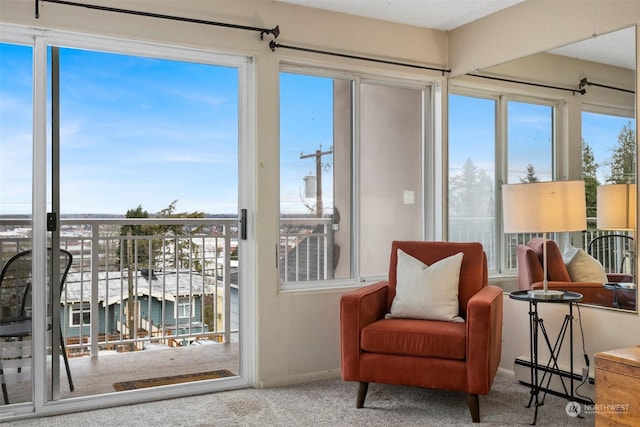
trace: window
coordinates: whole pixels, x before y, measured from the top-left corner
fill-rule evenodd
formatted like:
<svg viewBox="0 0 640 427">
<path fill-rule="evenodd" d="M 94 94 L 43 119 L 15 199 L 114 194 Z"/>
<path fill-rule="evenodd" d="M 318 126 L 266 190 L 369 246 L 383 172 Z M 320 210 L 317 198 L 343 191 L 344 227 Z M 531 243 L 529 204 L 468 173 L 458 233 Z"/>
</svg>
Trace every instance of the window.
<svg viewBox="0 0 640 427">
<path fill-rule="evenodd" d="M 351 76 L 342 78 L 303 74 L 294 70 L 280 73 L 281 118 L 280 129 L 280 278 L 283 285 L 384 276 L 388 273 L 389 251 L 392 240 L 423 239 L 424 145 L 424 106 L 428 90 L 422 87 L 368 81 Z"/>
<path fill-rule="evenodd" d="M 621 113 L 617 114 L 594 110 L 582 112 L 582 173 L 585 184 L 588 224 L 588 229 L 595 230 L 596 226 L 597 200 L 596 195 L 598 185 L 609 184 L 636 183 L 636 143 L 635 120 L 632 112 L 627 115 Z"/>
<path fill-rule="evenodd" d="M 553 115 L 554 109 L 547 105 L 543 105 L 512 101 L 508 101 L 507 121 L 508 127 L 507 142 L 508 140 L 507 183 L 549 181 L 553 180 Z"/>
<path fill-rule="evenodd" d="M 70 312 L 70 326 L 75 327 L 86 326 L 90 326 L 90 321 L 91 313 L 89 304 L 73 304 L 69 306 Z"/>
<path fill-rule="evenodd" d="M 478 241 L 483 243 L 487 254 L 489 270 L 493 272 L 507 271 L 516 268 L 516 258 L 515 245 L 529 239 L 528 235 L 509 235 L 506 240 L 502 239 L 501 225 L 496 222 L 496 213 L 501 211 L 499 204 L 500 183 L 547 181 L 554 178 L 554 139 L 555 129 L 554 120 L 555 108 L 551 105 L 511 99 L 505 96 L 484 97 L 450 94 L 449 99 L 449 220 L 448 241 Z M 507 132 L 504 138 L 495 131 L 505 122 Z"/>
<path fill-rule="evenodd" d="M 177 318 L 190 318 L 192 313 L 191 306 L 191 302 L 190 298 L 186 297 L 180 297 L 179 299 L 178 297 L 177 308 Z"/>
<path fill-rule="evenodd" d="M 33 114 L 32 101 L 33 97 L 32 86 L 32 57 L 33 53 L 31 47 L 5 43 L 0 43 L 0 150 L 1 154 L 0 159 L 0 215 L 31 215 L 32 175 L 32 142 Z"/>
<path fill-rule="evenodd" d="M 343 235 L 347 234 L 347 244 L 350 227 L 351 187 L 344 179 L 350 180 L 352 143 L 351 136 L 351 81 L 289 73 L 281 73 L 281 147 L 280 151 L 281 167 L 280 187 L 281 233 L 281 282 L 324 280 L 336 278 L 348 278 L 351 274 L 350 252 L 348 246 L 342 251 Z M 336 175 L 340 185 L 334 186 Z"/>
<path fill-rule="evenodd" d="M 495 160 L 496 144 L 496 100 L 458 95 L 449 95 L 449 104 L 449 241 L 477 241 L 482 242 L 487 252 L 488 262 L 492 270 L 496 268 L 495 256 L 496 252 L 496 218 L 495 214 L 496 170 Z"/>
</svg>

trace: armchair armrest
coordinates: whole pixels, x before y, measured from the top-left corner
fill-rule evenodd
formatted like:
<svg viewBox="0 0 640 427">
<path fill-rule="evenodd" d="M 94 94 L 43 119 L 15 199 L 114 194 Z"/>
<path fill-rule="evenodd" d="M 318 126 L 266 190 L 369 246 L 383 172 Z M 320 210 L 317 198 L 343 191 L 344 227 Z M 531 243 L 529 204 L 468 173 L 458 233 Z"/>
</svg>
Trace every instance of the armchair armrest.
<svg viewBox="0 0 640 427">
<path fill-rule="evenodd" d="M 503 312 L 503 289 L 496 286 L 485 286 L 468 301 L 466 321 L 467 325 L 467 392 L 475 394 L 488 394 L 501 359 Z"/>
<path fill-rule="evenodd" d="M 584 304 L 592 304 L 610 307 L 614 306 L 614 293 L 612 290 L 605 288 L 603 283 L 597 282 L 576 282 L 554 281 L 549 281 L 548 284 L 549 289 L 570 291 L 577 292 L 583 295 L 583 298 L 580 302 Z M 543 282 L 537 282 L 532 285 L 532 289 L 543 289 Z"/>
<path fill-rule="evenodd" d="M 611 282 L 619 282 L 617 283 L 626 282 L 633 282 L 633 275 L 624 273 L 607 273 L 607 277 L 610 283 Z"/>
<path fill-rule="evenodd" d="M 360 331 L 367 325 L 384 317 L 387 310 L 388 281 L 375 283 L 347 293 L 342 296 L 340 302 L 340 328 L 341 350 L 341 371 L 343 379 L 357 381 L 359 372 L 358 363 L 361 350 L 360 341 Z"/>
</svg>

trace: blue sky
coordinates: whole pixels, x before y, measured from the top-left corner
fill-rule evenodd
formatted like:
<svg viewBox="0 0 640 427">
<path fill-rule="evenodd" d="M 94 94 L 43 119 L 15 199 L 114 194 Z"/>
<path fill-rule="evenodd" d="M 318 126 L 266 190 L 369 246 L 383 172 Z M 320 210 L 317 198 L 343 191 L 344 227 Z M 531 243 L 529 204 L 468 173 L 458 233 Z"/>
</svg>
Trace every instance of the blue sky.
<svg viewBox="0 0 640 427">
<path fill-rule="evenodd" d="M 238 71 L 233 68 L 70 49 L 61 49 L 61 201 L 63 213 L 88 213 L 121 214 L 140 205 L 149 212 L 157 212 L 178 199 L 177 210 L 232 214 L 237 212 L 238 156 Z M 281 73 L 281 102 L 285 110 L 281 116 L 281 199 L 283 212 L 306 212 L 301 196 L 305 175 L 315 175 L 314 159 L 300 159 L 300 155 L 331 149 L 333 137 L 333 79 Z M 0 214 L 30 213 L 32 133 L 32 83 L 31 48 L 0 44 Z M 451 170 L 454 174 L 470 157 L 477 167 L 490 171 L 494 162 L 494 105 L 492 100 L 453 96 L 450 105 Z M 533 163 L 540 179 L 550 179 L 550 107 L 519 103 L 509 103 L 510 128 L 509 181 L 515 182 L 524 175 L 527 163 Z M 583 118 L 584 138 L 592 147 L 601 169 L 602 182 L 608 170 L 603 164 L 609 159 L 620 129 L 630 120 L 626 118 L 584 113 Z M 330 206 L 332 170 L 323 173 L 325 206 Z M 324 156 L 323 162 L 332 164 L 332 156 Z M 305 199 L 311 206 L 316 200 Z"/>
<path fill-rule="evenodd" d="M 121 214 L 140 205 L 149 212 L 157 212 L 177 200 L 177 211 L 203 211 L 209 213 L 237 213 L 238 153 L 238 71 L 232 68 L 69 49 L 60 49 L 61 143 L 61 209 L 63 213 L 96 213 Z M 0 124 L 2 153 L 12 152 L 11 158 L 2 157 L 2 200 L 0 213 L 19 213 L 29 206 L 31 171 L 31 76 L 30 48 L 18 48 L 2 45 L 0 52 L 0 68 L 2 72 L 0 87 L 2 120 Z"/>
<path fill-rule="evenodd" d="M 495 100 L 454 95 L 450 97 L 449 135 L 451 147 L 449 152 L 450 164 L 450 173 L 454 174 L 460 171 L 464 163 L 470 158 L 476 167 L 481 168 L 492 175 L 495 162 L 494 142 L 495 138 Z M 509 175 L 508 179 L 510 183 L 516 183 L 526 175 L 526 166 L 533 163 L 539 180 L 550 180 L 552 155 L 551 148 L 551 132 L 552 120 L 550 107 L 519 102 L 510 102 L 508 106 L 508 125 L 509 151 L 508 155 Z M 613 147 L 617 146 L 617 139 L 621 129 L 633 119 L 629 118 L 591 113 L 583 113 L 582 118 L 583 138 L 593 149 L 596 162 L 600 164 L 598 176 L 602 184 L 610 171 L 607 163 L 611 157 Z"/>
<path fill-rule="evenodd" d="M 281 73 L 280 81 L 281 91 L 281 104 L 287 113 L 281 115 L 280 126 L 280 144 L 281 152 L 280 156 L 281 184 L 280 198 L 281 212 L 286 213 L 310 213 L 309 209 L 305 207 L 305 203 L 311 207 L 315 207 L 315 198 L 304 198 L 304 177 L 310 175 L 316 176 L 316 167 L 315 158 L 300 159 L 301 154 L 313 154 L 319 149 L 326 151 L 330 150 L 333 144 L 333 79 L 289 73 Z M 325 208 L 332 205 L 333 170 L 329 168 L 322 176 L 323 201 Z M 322 164 L 333 164 L 333 155 L 322 156 Z"/>
</svg>

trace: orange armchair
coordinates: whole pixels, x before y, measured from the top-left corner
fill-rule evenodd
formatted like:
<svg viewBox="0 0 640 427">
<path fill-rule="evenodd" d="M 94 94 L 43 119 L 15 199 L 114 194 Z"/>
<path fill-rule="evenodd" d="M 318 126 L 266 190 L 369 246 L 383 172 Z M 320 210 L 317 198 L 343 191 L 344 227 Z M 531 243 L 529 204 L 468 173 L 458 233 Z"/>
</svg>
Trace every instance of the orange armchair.
<svg viewBox="0 0 640 427">
<path fill-rule="evenodd" d="M 619 290 L 615 296 L 614 291 L 604 287 L 602 281 L 594 282 L 580 282 L 572 280 L 557 244 L 551 240 L 546 240 L 547 252 L 547 276 L 549 289 L 571 291 L 580 293 L 584 296 L 580 303 L 591 304 L 609 307 L 617 307 L 629 309 L 636 309 L 636 295 L 635 290 L 629 291 Z M 544 274 L 542 261 L 543 257 L 543 238 L 533 238 L 525 245 L 516 246 L 518 265 L 518 282 L 520 290 L 542 289 L 543 285 Z M 619 282 L 631 280 L 626 274 L 609 273 L 605 275 L 610 282 Z"/>
<path fill-rule="evenodd" d="M 394 241 L 392 247 L 388 281 L 379 282 L 342 295 L 340 308 L 341 348 L 341 373 L 343 380 L 360 382 L 356 404 L 358 408 L 363 407 L 369 382 L 375 382 L 465 392 L 473 422 L 480 422 L 479 395 L 489 394 L 501 357 L 503 305 L 502 288 L 488 285 L 488 278 L 486 257 L 481 243 L 426 242 L 420 241 Z M 441 260 L 461 252 L 463 256 L 459 277 L 458 296 L 459 315 L 465 322 L 394 318 L 386 318 L 396 294 L 398 249 L 430 266 Z"/>
</svg>

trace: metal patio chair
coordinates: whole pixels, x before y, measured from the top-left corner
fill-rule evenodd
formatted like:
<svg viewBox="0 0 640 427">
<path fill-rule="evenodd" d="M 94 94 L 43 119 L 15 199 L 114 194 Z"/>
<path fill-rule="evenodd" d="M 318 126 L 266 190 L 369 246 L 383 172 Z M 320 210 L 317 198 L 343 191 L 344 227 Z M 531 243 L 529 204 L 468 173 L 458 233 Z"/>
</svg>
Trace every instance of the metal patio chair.
<svg viewBox="0 0 640 427">
<path fill-rule="evenodd" d="M 32 251 L 28 250 L 14 255 L 4 266 L 0 274 L 0 339 L 4 342 L 22 342 L 24 338 L 32 335 L 32 313 L 31 300 L 32 278 Z M 25 347 L 30 349 L 30 345 L 24 346 L 3 346 L 2 350 L 4 354 L 0 354 L 0 374 L 3 397 L 5 404 L 9 403 L 8 395 L 3 366 L 3 358 L 12 361 L 23 358 Z M 72 263 L 72 254 L 66 250 L 60 248 L 60 291 L 62 291 L 67 275 Z M 60 325 L 60 343 L 70 389 L 73 392 L 74 387 L 64 342 L 62 335 L 62 330 Z M 11 368 L 19 373 L 24 365 L 13 363 Z M 48 257 L 51 257 L 52 249 L 48 248 Z"/>
</svg>

